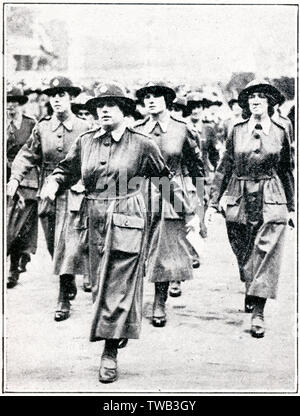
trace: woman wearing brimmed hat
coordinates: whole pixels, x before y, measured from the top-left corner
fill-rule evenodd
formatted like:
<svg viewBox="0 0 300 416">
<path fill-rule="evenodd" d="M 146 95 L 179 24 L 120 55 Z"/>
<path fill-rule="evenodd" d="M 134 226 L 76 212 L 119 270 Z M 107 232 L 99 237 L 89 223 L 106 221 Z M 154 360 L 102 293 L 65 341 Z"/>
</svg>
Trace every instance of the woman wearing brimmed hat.
<svg viewBox="0 0 300 416">
<path fill-rule="evenodd" d="M 63 159 L 77 136 L 89 129 L 86 122 L 77 118 L 71 111 L 71 100 L 81 92 L 80 88 L 73 85 L 68 78 L 60 76 L 51 79 L 49 88 L 42 92 L 49 96 L 54 115 L 42 118 L 36 125 L 27 141 L 20 150 L 12 165 L 12 173 L 7 188 L 7 194 L 13 197 L 25 175 L 33 168 L 39 167 L 39 190 L 47 179 L 47 177 L 53 170 L 59 161 Z M 48 250 L 54 261 L 54 274 L 60 275 L 60 286 L 57 306 L 54 319 L 60 322 L 70 317 L 70 301 L 75 298 L 77 291 L 75 283 L 75 274 L 80 273 L 81 265 L 80 258 L 76 264 L 76 231 L 68 219 L 72 214 L 75 220 L 79 204 L 83 197 L 82 189 L 78 187 L 68 192 L 62 192 L 58 195 L 54 204 L 47 204 L 39 203 L 39 212 L 46 240 Z"/>
<path fill-rule="evenodd" d="M 30 260 L 30 255 L 35 253 L 37 247 L 38 227 L 37 196 L 38 180 L 36 168 L 28 173 L 21 183 L 17 194 L 15 198 L 9 198 L 7 213 L 7 255 L 10 256 L 10 268 L 7 285 L 8 288 L 12 288 L 17 284 L 20 273 L 26 271 L 26 265 Z M 18 152 L 29 137 L 35 125 L 35 120 L 23 114 L 23 107 L 29 99 L 17 88 L 12 88 L 7 94 L 6 113 L 7 117 L 6 121 L 7 125 L 6 135 L 7 139 L 7 180 L 10 179 L 12 163 Z"/>
<path fill-rule="evenodd" d="M 276 297 L 284 239 L 284 233 L 289 216 L 293 218 L 294 204 L 294 181 L 292 171 L 292 159 L 289 139 L 284 127 L 270 118 L 273 112 L 273 106 L 278 102 L 281 94 L 276 88 L 264 81 L 254 80 L 240 93 L 238 100 L 248 120 L 235 125 L 226 143 L 226 152 L 217 170 L 211 192 L 210 208 L 207 212 L 208 223 L 212 218 L 212 213 L 216 210 L 223 193 L 227 192 L 226 223 L 229 240 L 234 253 L 237 258 L 241 279 L 246 285 L 245 312 L 252 312 L 251 333 L 253 337 L 260 338 L 264 336 L 264 307 L 267 299 Z M 288 222 L 293 226 L 293 221 Z"/>
<path fill-rule="evenodd" d="M 150 281 L 155 284 L 155 291 L 153 309 L 152 324 L 157 327 L 163 327 L 166 323 L 166 312 L 165 307 L 170 282 L 174 282 L 171 293 L 175 296 L 181 295 L 180 281 L 193 279 L 192 259 L 190 255 L 190 245 L 186 238 L 185 219 L 179 216 L 166 201 L 162 201 L 161 210 L 153 212 L 150 206 L 149 218 L 150 228 L 147 252 L 147 261 L 146 274 Z M 135 129 L 150 136 L 159 147 L 170 169 L 175 172 L 175 177 L 179 184 L 188 191 L 189 177 L 183 176 L 188 173 L 193 180 L 205 176 L 198 146 L 187 127 L 185 122 L 176 119 L 169 114 L 176 96 L 175 91 L 161 82 L 147 83 L 146 86 L 136 91 L 137 98 L 144 103 L 149 115 L 144 121 L 136 125 Z M 149 182 L 147 198 L 151 200 L 153 206 L 158 203 L 160 196 Z M 186 203 L 191 204 L 191 197 Z M 201 193 L 201 189 L 197 188 L 197 192 Z"/>
<path fill-rule="evenodd" d="M 117 351 L 126 345 L 128 338 L 139 338 L 142 316 L 142 290 L 145 238 L 145 206 L 140 188 L 145 176 L 163 177 L 170 173 L 158 148 L 149 138 L 127 127 L 125 117 L 134 110 L 134 102 L 124 94 L 123 90 L 117 84 L 103 84 L 98 86 L 95 92 L 96 97 L 87 102 L 87 107 L 91 113 L 96 112 L 102 127 L 79 136 L 67 155 L 54 171 L 42 193 L 42 197 L 53 200 L 57 191 L 69 188 L 81 177 L 86 190 L 86 198 L 81 211 L 81 217 L 78 225 L 83 231 L 88 229 L 89 262 L 94 306 L 90 341 L 105 340 L 99 373 L 99 382 L 108 383 L 117 380 Z"/>
</svg>

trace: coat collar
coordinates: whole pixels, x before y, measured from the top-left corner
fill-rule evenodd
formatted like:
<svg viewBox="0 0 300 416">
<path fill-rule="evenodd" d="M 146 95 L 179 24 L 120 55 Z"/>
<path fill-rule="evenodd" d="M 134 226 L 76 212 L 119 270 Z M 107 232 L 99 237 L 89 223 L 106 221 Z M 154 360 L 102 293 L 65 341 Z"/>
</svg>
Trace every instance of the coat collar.
<svg viewBox="0 0 300 416">
<path fill-rule="evenodd" d="M 72 131 L 74 123 L 76 116 L 72 114 L 70 114 L 68 118 L 62 122 L 59 120 L 55 114 L 54 113 L 51 119 L 51 127 L 53 132 L 57 130 L 60 125 L 63 125 L 68 131 Z"/>
<path fill-rule="evenodd" d="M 259 122 L 256 120 L 251 116 L 248 123 L 248 130 L 249 134 L 252 134 L 256 124 L 261 124 L 262 128 L 263 131 L 265 135 L 268 135 L 270 131 L 271 125 L 271 119 L 268 117 L 266 117 L 263 121 Z"/>
<path fill-rule="evenodd" d="M 126 124 L 124 123 L 123 122 L 119 128 L 112 131 L 111 134 L 112 138 L 117 142 L 119 142 L 124 133 L 126 129 Z M 107 131 L 100 127 L 96 132 L 93 137 L 94 138 L 98 138 L 103 136 L 108 133 L 107 132 Z"/>
<path fill-rule="evenodd" d="M 150 118 L 147 124 L 147 131 L 145 131 L 149 134 L 153 131 L 156 125 L 158 124 L 161 129 L 163 133 L 166 133 L 170 121 L 170 117 L 169 113 L 165 116 L 164 120 L 154 120 Z"/>
<path fill-rule="evenodd" d="M 22 122 L 23 118 L 23 115 L 22 114 L 18 114 L 18 117 L 13 119 L 12 118 L 8 118 L 8 122 L 7 125 L 11 125 L 10 124 L 12 121 L 17 130 L 19 130 L 21 127 Z"/>
</svg>

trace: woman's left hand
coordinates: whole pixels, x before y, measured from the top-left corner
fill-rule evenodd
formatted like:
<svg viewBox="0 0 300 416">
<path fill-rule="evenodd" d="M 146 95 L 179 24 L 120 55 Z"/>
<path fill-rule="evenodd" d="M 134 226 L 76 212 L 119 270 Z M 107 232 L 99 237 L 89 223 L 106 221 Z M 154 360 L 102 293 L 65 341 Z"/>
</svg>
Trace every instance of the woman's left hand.
<svg viewBox="0 0 300 416">
<path fill-rule="evenodd" d="M 294 211 L 290 211 L 292 212 L 289 212 L 288 219 L 288 224 L 292 229 L 295 228 L 296 224 L 296 216 Z"/>
</svg>

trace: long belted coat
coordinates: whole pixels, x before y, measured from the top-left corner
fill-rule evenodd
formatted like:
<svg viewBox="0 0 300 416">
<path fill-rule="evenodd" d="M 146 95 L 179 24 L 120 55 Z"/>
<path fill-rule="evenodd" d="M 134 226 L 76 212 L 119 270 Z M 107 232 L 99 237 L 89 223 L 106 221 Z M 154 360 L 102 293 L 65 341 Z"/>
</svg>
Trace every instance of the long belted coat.
<svg viewBox="0 0 300 416">
<path fill-rule="evenodd" d="M 38 176 L 37 169 L 34 168 L 26 175 L 20 184 L 18 194 L 24 198 L 25 206 L 21 207 L 17 198 L 9 199 L 7 212 L 8 216 L 7 221 L 7 254 L 10 254 L 11 250 L 29 254 L 35 252 L 37 247 L 38 227 L 37 197 L 38 181 Z M 7 130 L 7 180 L 10 180 L 12 162 L 21 148 L 29 137 L 35 125 L 35 120 L 25 115 L 21 115 L 21 123 L 19 127 L 12 129 L 8 123 Z"/>
<path fill-rule="evenodd" d="M 294 181 L 292 171 L 292 158 L 289 138 L 284 127 L 273 121 L 269 120 L 269 130 L 261 129 L 259 134 L 249 131 L 250 122 L 248 120 L 235 125 L 227 141 L 226 152 L 217 170 L 211 191 L 211 205 L 217 207 L 221 197 L 226 190 L 227 196 L 226 221 L 229 240 L 239 265 L 241 280 L 246 282 L 247 294 L 264 298 L 276 298 L 283 244 L 283 240 L 288 211 L 294 211 Z"/>
<path fill-rule="evenodd" d="M 148 239 L 146 274 L 150 281 L 156 282 L 188 280 L 193 278 L 192 259 L 191 254 L 193 250 L 186 238 L 185 219 L 178 216 L 170 204 L 163 199 L 160 210 L 153 209 L 153 206 L 157 207 L 160 195 L 154 187 L 149 182 L 146 197 L 150 201 L 148 205 L 151 214 Z M 187 127 L 186 123 L 170 116 L 167 125 L 162 126 L 160 123 L 154 123 L 150 118 L 138 123 L 135 127 L 136 130 L 149 135 L 158 146 L 170 169 L 175 172 L 175 178 L 180 186 L 186 190 L 187 195 L 192 193 L 189 193 L 190 183 L 191 179 L 204 178 L 204 170 L 199 148 L 193 136 Z M 191 199 L 188 204 L 192 204 Z"/>
<path fill-rule="evenodd" d="M 45 118 L 38 122 L 27 141 L 20 150 L 12 165 L 12 171 L 11 178 L 16 179 L 21 182 L 24 177 L 33 167 L 40 167 L 39 178 L 39 190 L 41 189 L 47 177 L 53 170 L 59 161 L 65 157 L 72 144 L 79 135 L 88 130 L 88 123 L 78 118 L 72 113 L 63 123 L 54 115 Z M 76 249 L 77 234 L 69 224 L 70 211 L 77 213 L 79 210 L 80 204 L 83 198 L 83 189 L 79 192 L 67 191 L 59 194 L 51 211 L 45 216 L 41 218 L 49 253 L 54 257 L 54 274 L 79 274 L 83 271 L 79 268 L 80 264 L 74 264 Z"/>
<path fill-rule="evenodd" d="M 81 178 L 86 191 L 85 205 L 82 207 L 80 220 L 76 225 L 88 238 L 89 267 L 94 305 L 90 340 L 95 341 L 108 338 L 139 338 L 142 315 L 142 297 L 146 220 L 146 209 L 141 189 L 145 177 L 164 177 L 170 173 L 156 144 L 147 137 L 125 126 L 120 134 L 106 133 L 100 129 L 81 135 L 75 142 L 64 160 L 60 162 L 49 179 L 57 181 L 62 189 L 69 188 Z"/>
</svg>

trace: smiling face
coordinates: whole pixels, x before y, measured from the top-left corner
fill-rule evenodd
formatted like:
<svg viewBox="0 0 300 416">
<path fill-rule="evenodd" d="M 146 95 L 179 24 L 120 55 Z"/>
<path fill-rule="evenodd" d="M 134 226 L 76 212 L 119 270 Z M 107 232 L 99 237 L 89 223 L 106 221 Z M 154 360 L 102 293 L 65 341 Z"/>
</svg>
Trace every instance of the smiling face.
<svg viewBox="0 0 300 416">
<path fill-rule="evenodd" d="M 63 113 L 69 111 L 71 111 L 71 97 L 68 92 L 64 91 L 60 91 L 50 96 L 50 103 L 53 110 L 55 114 Z"/>
<path fill-rule="evenodd" d="M 254 92 L 251 94 L 249 94 L 248 101 L 249 105 L 249 109 L 252 115 L 263 116 L 268 114 L 268 100 L 265 94 L 261 92 Z"/>
<path fill-rule="evenodd" d="M 147 93 L 144 98 L 144 102 L 145 108 L 149 114 L 154 115 L 158 115 L 166 111 L 167 108 L 164 96 L 151 93 Z"/>
<path fill-rule="evenodd" d="M 113 130 L 119 127 L 124 121 L 124 113 L 116 103 L 109 101 L 104 101 L 104 102 L 97 105 L 97 113 L 101 126 L 106 130 Z"/>
</svg>

